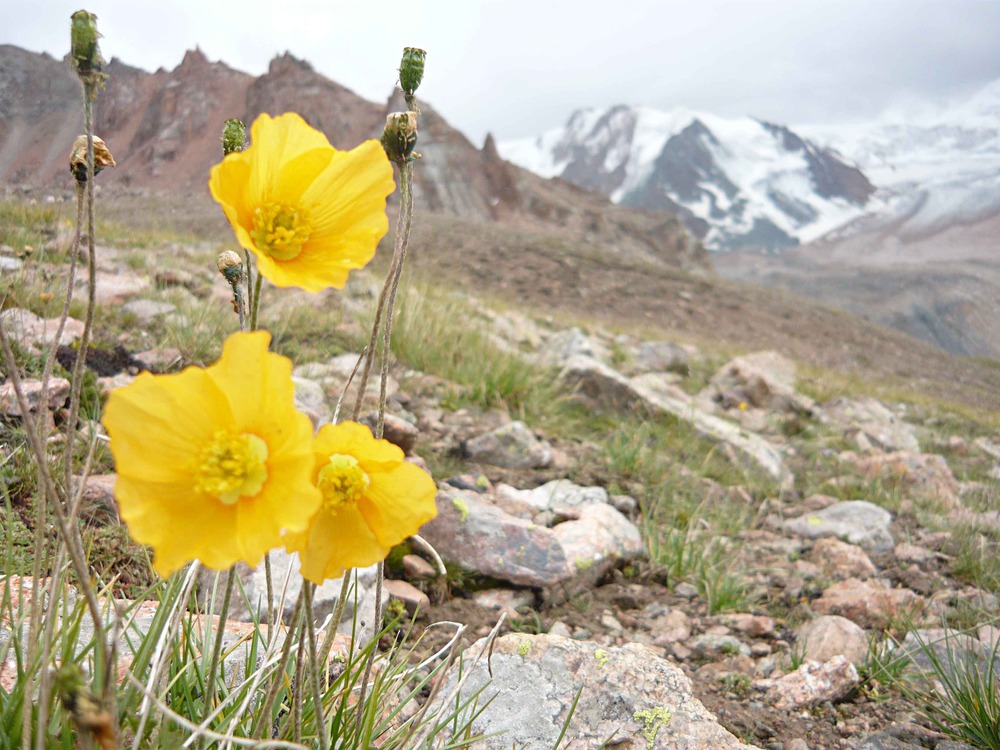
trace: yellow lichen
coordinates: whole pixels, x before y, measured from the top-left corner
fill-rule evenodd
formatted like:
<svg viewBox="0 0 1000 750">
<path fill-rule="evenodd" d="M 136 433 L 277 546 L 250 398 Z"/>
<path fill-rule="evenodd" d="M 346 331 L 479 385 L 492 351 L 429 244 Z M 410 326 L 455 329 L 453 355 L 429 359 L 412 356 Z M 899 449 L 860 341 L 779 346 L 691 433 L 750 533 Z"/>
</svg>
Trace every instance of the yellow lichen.
<svg viewBox="0 0 1000 750">
<path fill-rule="evenodd" d="M 633 715 L 633 719 L 638 722 L 643 722 L 643 727 L 641 733 L 646 742 L 647 750 L 652 750 L 659 729 L 667 724 L 670 720 L 672 716 L 670 711 L 666 707 L 658 706 L 651 709 L 647 709 L 636 711 Z"/>
<path fill-rule="evenodd" d="M 467 521 L 470 511 L 468 503 L 464 498 L 459 496 L 452 499 L 453 507 L 457 510 L 460 515 L 460 522 L 464 523 Z"/>
</svg>

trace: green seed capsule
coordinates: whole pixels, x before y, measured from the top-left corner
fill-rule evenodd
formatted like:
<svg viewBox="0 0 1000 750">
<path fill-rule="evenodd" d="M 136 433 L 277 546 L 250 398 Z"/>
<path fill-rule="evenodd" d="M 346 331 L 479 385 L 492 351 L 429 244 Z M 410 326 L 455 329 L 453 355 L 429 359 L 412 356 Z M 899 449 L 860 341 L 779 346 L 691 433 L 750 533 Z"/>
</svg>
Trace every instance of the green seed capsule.
<svg viewBox="0 0 1000 750">
<path fill-rule="evenodd" d="M 224 155 L 243 151 L 245 147 L 246 131 L 246 126 L 241 120 L 233 118 L 226 121 L 223 131 L 222 139 L 222 144 Z"/>
<path fill-rule="evenodd" d="M 423 78 L 426 53 L 423 49 L 408 47 L 404 49 L 399 71 L 400 75 L 399 79 L 402 91 L 411 97 L 420 85 Z"/>
<path fill-rule="evenodd" d="M 417 116 L 413 111 L 392 113 L 387 116 L 386 125 L 381 136 L 380 141 L 390 161 L 401 164 L 414 158 L 413 151 L 417 141 Z"/>
<path fill-rule="evenodd" d="M 100 71 L 103 64 L 103 60 L 100 54 L 98 42 L 100 35 L 96 24 L 97 16 L 84 10 L 80 10 L 71 15 L 71 56 L 75 67 L 81 75 Z"/>
</svg>

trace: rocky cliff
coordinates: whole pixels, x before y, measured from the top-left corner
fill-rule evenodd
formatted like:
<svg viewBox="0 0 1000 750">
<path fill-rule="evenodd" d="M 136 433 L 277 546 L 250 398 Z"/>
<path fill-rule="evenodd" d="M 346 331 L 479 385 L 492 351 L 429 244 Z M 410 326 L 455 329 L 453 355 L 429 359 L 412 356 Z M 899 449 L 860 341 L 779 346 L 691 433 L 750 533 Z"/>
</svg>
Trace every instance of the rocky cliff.
<svg viewBox="0 0 1000 750">
<path fill-rule="evenodd" d="M 316 72 L 307 62 L 286 54 L 273 59 L 266 74 L 256 77 L 209 60 L 197 49 L 187 53 L 177 68 L 147 73 L 115 59 L 106 67 L 110 78 L 96 108 L 96 132 L 107 141 L 120 166 L 102 176 L 102 185 L 109 189 L 185 191 L 195 200 L 207 200 L 207 174 L 220 157 L 219 137 L 226 118 L 237 117 L 249 123 L 261 112 L 297 111 L 314 126 L 326 133 L 335 147 L 351 148 L 363 139 L 379 136 L 387 113 L 402 108 L 401 101 L 391 96 L 385 104 L 372 103 Z M 478 149 L 428 103 L 421 102 L 421 131 L 418 149 L 424 156 L 416 173 L 415 197 L 423 210 L 481 222 L 499 222 L 558 231 L 563 238 L 611 246 L 618 255 L 638 257 L 670 266 L 706 269 L 706 253 L 676 219 L 618 206 L 561 181 L 545 181 L 501 159 L 492 136 Z M 0 184 L 67 190 L 66 160 L 70 144 L 82 127 L 79 85 L 66 62 L 7 45 L 0 47 Z"/>
</svg>

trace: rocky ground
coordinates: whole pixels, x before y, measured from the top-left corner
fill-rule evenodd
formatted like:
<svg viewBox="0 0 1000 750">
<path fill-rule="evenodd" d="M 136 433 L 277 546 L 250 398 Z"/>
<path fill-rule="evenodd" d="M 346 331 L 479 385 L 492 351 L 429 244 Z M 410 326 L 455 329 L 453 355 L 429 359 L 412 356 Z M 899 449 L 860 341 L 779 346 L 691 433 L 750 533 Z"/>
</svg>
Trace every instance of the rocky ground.
<svg viewBox="0 0 1000 750">
<path fill-rule="evenodd" d="M 984 665 L 997 644 L 1000 436 L 988 412 L 978 422 L 931 402 L 886 402 L 862 391 L 837 395 L 803 382 L 793 361 L 773 349 L 731 358 L 639 328 L 623 333 L 591 324 L 586 331 L 548 318 L 462 300 L 453 310 L 439 295 L 416 307 L 417 327 L 448 323 L 435 334 L 445 340 L 457 329 L 480 331 L 483 341 L 456 338 L 455 357 L 500 353 L 469 368 L 481 376 L 515 360 L 530 393 L 457 379 L 459 370 L 421 365 L 404 347 L 414 333 L 401 321 L 399 359 L 392 371 L 386 436 L 431 470 L 439 484 L 438 517 L 420 532 L 448 566 L 441 577 L 434 556 L 416 541 L 389 558 L 389 610 L 414 613 L 426 635 L 414 659 L 432 652 L 454 632 L 427 626 L 440 620 L 465 624 L 470 650 L 504 617 L 490 662 L 497 699 L 477 722 L 477 729 L 509 732 L 483 747 L 551 747 L 578 689 L 584 690 L 566 737 L 570 748 L 726 748 L 746 743 L 770 749 L 957 750 L 963 747 L 931 729 L 896 680 L 917 670 L 897 657 L 927 664 L 921 645 L 951 646 Z M 135 253 L 107 248 L 98 285 L 104 317 L 95 387 L 103 392 L 126 383 L 141 368 L 165 371 L 190 362 L 211 361 L 221 330 L 231 330 L 225 289 L 206 272 L 137 260 Z M 343 299 L 324 332 L 342 351 L 334 355 L 292 306 L 273 303 L 276 346 L 295 358 L 299 403 L 319 424 L 331 419 L 355 361 L 371 287 L 361 283 Z M 144 564 L 118 529 L 109 473 L 91 478 L 84 516 L 109 547 L 124 595 L 143 584 Z M 2 318 L 30 353 L 55 333 L 52 319 L 13 307 Z M 0 386 L 7 456 L 19 415 L 7 383 Z M 57 423 L 68 384 L 58 378 L 49 385 Z M 15 517 L 30 520 L 25 494 L 16 492 Z M 62 341 L 69 349 L 81 326 L 72 320 Z M 12 269 L 24 254 L 5 250 L 0 257 Z M 481 664 L 463 689 L 486 683 Z M 242 572 L 251 601 L 259 577 Z M 333 608 L 329 596 L 316 605 L 320 617 Z"/>
</svg>

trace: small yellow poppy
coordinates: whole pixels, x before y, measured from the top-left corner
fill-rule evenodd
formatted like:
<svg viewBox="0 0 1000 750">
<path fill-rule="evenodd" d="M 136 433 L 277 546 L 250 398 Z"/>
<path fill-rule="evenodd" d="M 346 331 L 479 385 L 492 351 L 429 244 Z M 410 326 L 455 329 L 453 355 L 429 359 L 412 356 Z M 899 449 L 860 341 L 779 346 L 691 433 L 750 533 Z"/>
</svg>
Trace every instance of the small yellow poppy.
<svg viewBox="0 0 1000 750">
<path fill-rule="evenodd" d="M 300 555 L 302 576 L 316 584 L 341 575 L 346 569 L 371 565 L 385 558 L 391 548 L 417 532 L 421 525 L 437 516 L 435 483 L 425 471 L 405 461 L 403 451 L 388 441 L 374 438 L 366 426 L 352 421 L 322 427 L 314 440 L 314 481 L 324 498 L 307 531 L 285 535 L 286 548 Z"/>
<path fill-rule="evenodd" d="M 240 561 L 256 566 L 267 551 L 282 544 L 285 530 L 304 531 L 323 498 L 313 483 L 312 422 L 295 408 L 291 360 L 268 351 L 270 336 L 267 332 L 237 333 L 226 340 L 220 361 L 207 368 L 190 367 L 178 374 L 158 375 L 142 372 L 132 384 L 111 392 L 102 420 L 107 430 L 118 476 L 115 489 L 121 515 L 134 539 L 154 547 L 154 568 L 165 577 L 194 558 L 213 569 L 225 569 Z"/>
<path fill-rule="evenodd" d="M 350 270 L 363 268 L 373 257 L 378 244 L 387 231 L 386 198 L 395 189 L 392 168 L 379 142 L 370 139 L 351 151 L 340 151 L 331 146 L 324 134 L 308 125 L 297 113 L 287 113 L 274 118 L 267 114 L 260 115 L 251 127 L 251 145 L 246 151 L 231 153 L 212 169 L 209 184 L 213 196 L 221 205 L 241 245 L 255 254 L 260 273 L 278 287 L 299 287 L 311 292 L 344 287 Z"/>
</svg>

